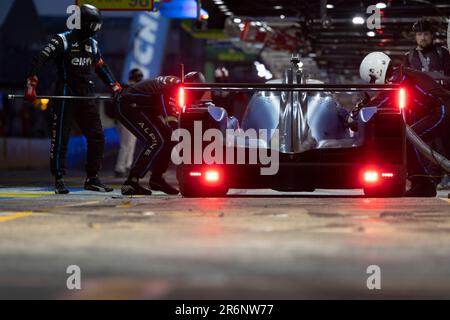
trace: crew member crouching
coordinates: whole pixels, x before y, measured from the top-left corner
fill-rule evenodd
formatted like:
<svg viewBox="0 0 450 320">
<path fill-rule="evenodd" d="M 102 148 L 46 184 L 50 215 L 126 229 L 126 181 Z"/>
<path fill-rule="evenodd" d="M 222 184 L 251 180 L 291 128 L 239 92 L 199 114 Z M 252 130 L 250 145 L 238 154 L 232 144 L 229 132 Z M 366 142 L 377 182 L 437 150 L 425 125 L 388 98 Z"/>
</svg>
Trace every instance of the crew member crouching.
<svg viewBox="0 0 450 320">
<path fill-rule="evenodd" d="M 178 106 L 176 102 L 177 90 L 181 81 L 178 77 L 170 76 L 161 76 L 154 79 L 145 80 L 127 87 L 119 97 L 117 105 L 117 113 L 119 121 L 145 145 L 131 168 L 129 175 L 121 190 L 123 195 L 152 195 L 151 190 L 158 190 L 175 196 L 179 191 L 167 183 L 163 177 L 168 168 L 172 149 L 175 143 L 170 140 L 173 128 L 171 124 L 177 121 Z M 190 72 L 185 77 L 185 82 L 192 83 L 206 83 L 204 75 L 199 72 Z M 151 176 L 149 184 L 150 189 L 140 186 L 139 181 L 151 170 Z"/>
</svg>

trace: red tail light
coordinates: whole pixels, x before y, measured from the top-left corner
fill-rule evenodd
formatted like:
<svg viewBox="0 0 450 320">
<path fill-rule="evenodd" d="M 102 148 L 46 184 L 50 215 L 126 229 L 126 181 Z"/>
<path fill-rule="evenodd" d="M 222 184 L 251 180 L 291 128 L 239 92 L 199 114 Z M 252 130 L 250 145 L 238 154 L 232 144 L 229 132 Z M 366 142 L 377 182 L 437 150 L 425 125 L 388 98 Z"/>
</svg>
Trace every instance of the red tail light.
<svg viewBox="0 0 450 320">
<path fill-rule="evenodd" d="M 220 177 L 219 172 L 214 170 L 209 170 L 205 172 L 205 180 L 208 182 L 218 182 Z"/>
<path fill-rule="evenodd" d="M 398 92 L 398 106 L 400 110 L 402 110 L 406 107 L 407 99 L 406 94 L 406 90 L 403 88 L 401 88 Z"/>
<path fill-rule="evenodd" d="M 389 179 L 394 178 L 394 173 L 387 171 L 381 171 L 378 169 L 374 168 L 370 168 L 365 170 L 364 170 L 362 174 L 362 179 L 365 185 L 368 186 L 373 186 L 383 182 L 387 180 L 384 179 Z"/>
<path fill-rule="evenodd" d="M 378 182 L 380 177 L 378 171 L 372 170 L 368 170 L 364 172 L 363 178 L 365 183 L 370 184 L 374 184 Z"/>
<path fill-rule="evenodd" d="M 220 182 L 222 178 L 221 175 L 221 171 L 216 169 L 210 169 L 212 168 L 204 170 L 196 171 L 191 171 L 188 173 L 190 177 L 195 179 L 199 182 L 203 181 L 203 183 L 211 184 L 215 184 Z"/>
<path fill-rule="evenodd" d="M 185 105 L 185 91 L 184 87 L 180 86 L 178 90 L 178 106 L 181 108 L 179 109 L 184 109 Z"/>
<path fill-rule="evenodd" d="M 198 177 L 202 176 L 202 173 L 200 172 L 190 172 L 190 176 L 193 177 Z"/>
</svg>

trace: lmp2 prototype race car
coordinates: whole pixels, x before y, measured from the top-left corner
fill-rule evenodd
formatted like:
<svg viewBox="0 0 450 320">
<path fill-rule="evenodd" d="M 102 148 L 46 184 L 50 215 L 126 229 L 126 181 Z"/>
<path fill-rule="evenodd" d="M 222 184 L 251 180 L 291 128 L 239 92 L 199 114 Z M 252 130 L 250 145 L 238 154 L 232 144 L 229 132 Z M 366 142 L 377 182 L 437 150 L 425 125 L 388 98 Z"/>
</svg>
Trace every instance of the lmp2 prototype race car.
<svg viewBox="0 0 450 320">
<path fill-rule="evenodd" d="M 179 128 L 186 130 L 193 136 L 212 128 L 222 133 L 218 142 L 224 159 L 205 161 L 204 157 L 195 157 L 194 152 L 201 153 L 208 148 L 208 142 L 213 140 L 210 136 L 199 143 L 191 140 L 193 152 L 177 168 L 177 177 L 182 195 L 186 197 L 196 197 L 225 196 L 229 189 L 267 188 L 279 191 L 293 191 L 312 192 L 316 189 L 362 189 L 367 197 L 401 197 L 405 191 L 406 177 L 406 144 L 405 125 L 401 110 L 405 101 L 403 89 L 395 85 L 326 85 L 314 80 L 305 80 L 296 60 L 285 72 L 283 78 L 264 84 L 185 84 L 180 88 L 180 95 L 187 97 L 197 91 L 226 91 L 232 94 L 241 90 L 253 93 L 240 124 L 221 107 L 208 103 L 197 105 L 184 105 L 179 117 Z M 363 92 L 396 91 L 399 105 L 394 109 L 383 109 L 372 107 L 362 107 L 354 113 L 352 125 L 348 125 L 343 115 L 350 113 L 336 99 L 336 92 Z M 275 162 L 276 169 L 265 175 L 263 169 L 267 167 L 267 158 L 255 160 L 251 153 L 257 149 L 262 150 Z M 252 130 L 259 133 L 265 130 L 268 134 L 256 137 L 244 134 Z M 238 154 L 245 155 L 245 161 L 238 161 Z"/>
</svg>

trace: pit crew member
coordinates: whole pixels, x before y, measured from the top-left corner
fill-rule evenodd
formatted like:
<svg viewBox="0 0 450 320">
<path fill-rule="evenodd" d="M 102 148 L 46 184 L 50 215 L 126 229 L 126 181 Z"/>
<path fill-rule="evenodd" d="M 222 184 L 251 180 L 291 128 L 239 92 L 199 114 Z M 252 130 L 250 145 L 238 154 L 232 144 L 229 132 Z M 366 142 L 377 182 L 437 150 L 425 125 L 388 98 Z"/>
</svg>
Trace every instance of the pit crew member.
<svg viewBox="0 0 450 320">
<path fill-rule="evenodd" d="M 54 61 L 57 67 L 56 94 L 61 95 L 89 96 L 92 92 L 91 71 L 93 67 L 97 74 L 106 85 L 115 93 L 121 92 L 121 87 L 102 58 L 97 41 L 93 37 L 100 29 L 102 25 L 102 18 L 98 9 L 91 5 L 82 5 L 80 9 L 81 23 L 80 29 L 74 29 L 55 35 L 39 54 L 34 58 L 28 78 L 25 93 L 25 98 L 32 103 L 36 98 L 36 88 L 38 84 L 38 73 L 48 61 Z M 66 194 L 70 191 L 66 188 L 63 178 L 65 174 L 65 159 L 72 122 L 76 121 L 87 140 L 87 156 L 85 169 L 87 177 L 84 186 L 86 190 L 109 192 L 113 189 L 103 184 L 98 177 L 98 173 L 101 167 L 104 149 L 104 136 L 98 108 L 94 101 L 78 100 L 61 100 L 54 101 L 52 113 L 52 123 L 50 157 L 51 172 L 55 179 L 55 194 Z"/>
<path fill-rule="evenodd" d="M 360 75 L 363 80 L 372 84 L 399 83 L 405 87 L 408 98 L 408 109 L 404 114 L 406 123 L 428 144 L 434 149 L 448 158 L 450 154 L 450 143 L 446 134 L 450 127 L 450 92 L 440 85 L 430 76 L 423 72 L 404 67 L 393 68 L 390 57 L 381 52 L 372 52 L 365 57 L 360 66 Z M 408 143 L 408 153 L 407 158 L 409 179 L 411 183 L 411 187 L 404 196 L 417 197 L 436 197 L 436 185 L 441 179 L 443 175 L 443 170 L 425 160 L 419 153 L 412 144 Z M 397 101 L 391 93 L 380 93 L 363 106 L 389 107 L 394 107 Z"/>
<path fill-rule="evenodd" d="M 174 144 L 171 140 L 172 130 L 176 124 L 176 117 L 179 107 L 176 102 L 177 89 L 180 82 L 179 78 L 172 76 L 161 76 L 154 79 L 145 80 L 126 88 L 120 95 L 117 102 L 117 119 L 145 145 L 132 167 L 127 179 L 124 183 L 121 190 L 123 195 L 152 195 L 151 190 L 158 190 L 171 195 L 177 195 L 179 191 L 167 183 L 163 176 L 169 165 L 171 153 Z M 185 75 L 185 82 L 192 83 L 206 83 L 204 75 L 199 72 L 191 72 Z M 150 189 L 140 186 L 139 181 L 151 170 L 151 176 L 149 184 Z M 200 92 L 190 94 L 190 99 L 199 100 L 204 93 Z"/>
</svg>

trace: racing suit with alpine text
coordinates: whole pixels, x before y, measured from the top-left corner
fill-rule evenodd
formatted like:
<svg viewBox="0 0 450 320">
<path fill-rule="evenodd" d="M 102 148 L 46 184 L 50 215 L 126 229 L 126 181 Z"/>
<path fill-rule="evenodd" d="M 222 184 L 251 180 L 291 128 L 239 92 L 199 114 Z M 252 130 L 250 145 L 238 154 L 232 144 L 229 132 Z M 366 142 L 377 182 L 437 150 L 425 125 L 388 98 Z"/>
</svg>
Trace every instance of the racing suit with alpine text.
<svg viewBox="0 0 450 320">
<path fill-rule="evenodd" d="M 170 119 L 175 120 L 175 114 L 172 108 L 170 100 L 175 97 L 177 85 L 180 81 L 178 78 L 171 76 L 161 76 L 154 79 L 146 80 L 130 86 L 125 89 L 120 96 L 117 106 L 117 112 L 118 118 L 125 127 L 131 132 L 144 144 L 143 148 L 130 171 L 130 177 L 143 178 L 150 169 L 152 172 L 152 177 L 161 177 L 165 172 L 169 165 L 171 153 L 174 144 L 171 140 L 172 128 L 170 125 Z"/>
<path fill-rule="evenodd" d="M 120 87 L 112 75 L 110 70 L 103 60 L 96 40 L 92 37 L 86 38 L 81 37 L 77 30 L 67 31 L 67 32 L 55 35 L 39 54 L 34 58 L 29 77 L 37 77 L 44 64 L 51 60 L 55 62 L 57 68 L 56 95 L 90 96 L 93 92 L 93 87 L 91 79 L 92 67 L 104 83 L 114 91 Z M 53 101 L 50 158 L 51 173 L 58 179 L 65 175 L 65 161 L 72 122 L 76 121 L 80 129 L 87 140 L 87 156 L 85 169 L 88 177 L 96 176 L 101 166 L 104 149 L 104 136 L 98 108 L 94 100 L 66 100 L 62 99 Z"/>
</svg>

